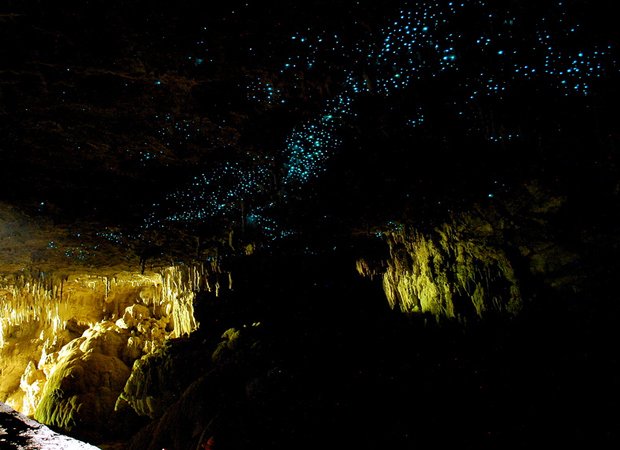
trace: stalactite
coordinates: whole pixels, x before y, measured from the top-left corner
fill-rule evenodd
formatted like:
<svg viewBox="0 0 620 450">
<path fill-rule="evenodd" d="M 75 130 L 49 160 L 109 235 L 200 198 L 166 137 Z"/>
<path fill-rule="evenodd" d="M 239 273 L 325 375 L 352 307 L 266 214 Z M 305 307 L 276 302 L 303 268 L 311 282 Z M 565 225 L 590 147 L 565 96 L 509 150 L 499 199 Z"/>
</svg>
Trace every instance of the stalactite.
<svg viewBox="0 0 620 450">
<path fill-rule="evenodd" d="M 3 374 L 0 384 L 0 400 L 30 415 L 47 394 L 52 395 L 53 389 L 46 389 L 45 384 L 62 359 L 68 374 L 70 363 L 60 355 L 73 351 L 76 342 L 93 333 L 120 336 L 123 350 L 111 355 L 106 354 L 108 346 L 95 347 L 98 352 L 121 359 L 125 365 L 131 366 L 134 360 L 157 349 L 166 340 L 188 335 L 198 328 L 199 324 L 194 316 L 194 303 L 198 292 L 207 291 L 217 295 L 222 272 L 217 260 L 191 266 L 177 265 L 146 273 L 121 272 L 109 275 L 83 273 L 62 276 L 45 273 L 31 273 L 0 276 L 0 370 Z M 233 280 L 228 273 L 229 285 Z M 19 346 L 20 352 L 13 351 Z"/>
<path fill-rule="evenodd" d="M 495 241 L 492 226 L 468 216 L 464 216 L 429 232 L 423 233 L 415 230 L 393 229 L 383 234 L 389 247 L 389 257 L 383 270 L 383 288 L 390 306 L 407 313 L 431 313 L 438 317 L 461 318 L 474 315 L 480 317 L 492 311 L 514 315 L 521 309 L 522 301 L 519 287 L 511 262 L 503 250 Z M 357 271 L 363 276 L 372 277 L 378 275 L 380 267 L 375 267 L 361 258 L 357 263 Z"/>
</svg>

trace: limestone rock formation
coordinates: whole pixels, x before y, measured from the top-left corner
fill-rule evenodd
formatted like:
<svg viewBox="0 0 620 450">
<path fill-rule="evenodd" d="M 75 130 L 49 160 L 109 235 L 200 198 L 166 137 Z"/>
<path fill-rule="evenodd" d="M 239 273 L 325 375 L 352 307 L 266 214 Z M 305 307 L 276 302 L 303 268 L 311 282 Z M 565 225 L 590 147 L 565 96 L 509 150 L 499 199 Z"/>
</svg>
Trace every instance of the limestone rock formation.
<svg viewBox="0 0 620 450">
<path fill-rule="evenodd" d="M 0 326 L 0 395 L 2 400 L 26 414 L 35 416 L 39 421 L 67 431 L 79 429 L 94 435 L 105 432 L 118 397 L 130 375 L 134 361 L 157 350 L 166 340 L 189 334 L 198 327 L 193 310 L 195 292 L 208 289 L 207 272 L 201 267 L 187 267 L 179 266 L 146 273 L 122 272 L 109 277 L 93 272 L 56 277 L 41 275 L 37 278 L 21 275 L 4 277 L 0 286 L 1 305 Z"/>
<path fill-rule="evenodd" d="M 98 324 L 97 328 L 87 330 L 83 336 L 70 342 L 62 348 L 52 364 L 47 375 L 47 380 L 34 416 L 39 421 L 70 432 L 77 427 L 90 428 L 102 432 L 107 425 L 108 419 L 118 395 L 130 373 L 130 369 L 121 359 L 123 349 L 128 338 L 108 324 Z"/>
<path fill-rule="evenodd" d="M 119 410 L 130 408 L 139 415 L 154 418 L 158 417 L 162 414 L 174 395 L 174 388 L 172 380 L 174 369 L 173 361 L 167 346 L 161 346 L 155 350 L 141 357 L 134 362 L 131 374 L 116 401 L 115 408 Z"/>
<path fill-rule="evenodd" d="M 427 312 L 438 316 L 455 317 L 471 315 L 472 307 L 478 317 L 489 311 L 504 311 L 515 315 L 521 307 L 521 295 L 511 262 L 502 249 L 485 239 L 492 233 L 492 229 L 481 227 L 478 235 L 466 236 L 473 223 L 461 223 L 447 224 L 428 235 L 414 231 L 399 231 L 388 233 L 387 240 L 390 250 L 390 258 L 383 280 L 384 291 L 391 306 L 400 308 L 404 312 Z"/>
<path fill-rule="evenodd" d="M 406 223 L 393 223 L 380 233 L 389 247 L 389 257 L 382 261 L 373 261 L 362 258 L 357 261 L 357 272 L 364 277 L 382 276 L 384 290 L 391 307 L 409 313 L 430 313 L 438 317 L 460 318 L 479 317 L 494 313 L 516 315 L 524 305 L 523 285 L 536 282 L 554 289 L 577 290 L 580 284 L 578 273 L 572 269 L 581 257 L 560 239 L 557 218 L 565 204 L 565 199 L 548 191 L 536 182 L 527 183 L 513 196 L 484 205 L 475 205 L 470 211 L 454 214 L 442 224 L 431 229 L 421 229 Z"/>
</svg>

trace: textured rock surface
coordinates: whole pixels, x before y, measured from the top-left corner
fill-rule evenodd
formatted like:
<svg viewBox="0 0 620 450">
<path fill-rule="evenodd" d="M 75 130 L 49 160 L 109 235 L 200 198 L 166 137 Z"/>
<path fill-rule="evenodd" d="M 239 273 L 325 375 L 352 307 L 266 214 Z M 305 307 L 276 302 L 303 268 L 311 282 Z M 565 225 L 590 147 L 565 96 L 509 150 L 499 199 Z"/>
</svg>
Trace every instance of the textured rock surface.
<svg viewBox="0 0 620 450">
<path fill-rule="evenodd" d="M 389 258 L 382 260 L 357 260 L 357 270 L 360 275 L 372 278 L 382 274 L 384 291 L 391 306 L 405 312 L 430 313 L 439 317 L 461 318 L 499 314 L 516 315 L 524 306 L 523 288 L 530 289 L 532 283 L 539 283 L 554 289 L 575 292 L 582 289 L 583 279 L 578 269 L 580 261 L 585 257 L 575 249 L 580 248 L 582 254 L 585 244 L 561 236 L 570 232 L 557 224 L 567 200 L 546 190 L 536 182 L 525 184 L 515 195 L 481 206 L 476 204 L 471 211 L 453 215 L 442 224 L 431 229 L 418 229 L 406 222 L 394 223 L 380 234 L 389 247 Z"/>
<path fill-rule="evenodd" d="M 59 277 L 5 276 L 0 287 L 2 314 L 0 318 L 0 369 L 2 373 L 0 392 L 3 400 L 27 414 L 34 414 L 39 421 L 61 429 L 95 433 L 104 433 L 116 401 L 130 375 L 133 362 L 154 351 L 168 339 L 187 335 L 199 326 L 194 317 L 193 303 L 196 291 L 207 289 L 201 268 L 169 267 L 158 273 L 138 273 L 124 272 L 109 276 L 88 273 Z"/>
<path fill-rule="evenodd" d="M 520 310 L 522 301 L 517 280 L 510 261 L 501 247 L 493 244 L 491 238 L 492 228 L 477 228 L 473 224 L 465 222 L 444 225 L 428 235 L 418 232 L 395 231 L 387 234 L 387 241 L 390 248 L 390 257 L 383 281 L 384 290 L 391 306 L 406 312 L 419 312 L 448 317 L 471 316 L 472 310 L 477 317 L 492 311 L 516 314 Z"/>
<path fill-rule="evenodd" d="M 0 403 L 0 447 L 4 449 L 19 450 L 95 450 L 99 448 L 52 431 L 47 427 L 13 410 L 3 403 Z"/>
</svg>

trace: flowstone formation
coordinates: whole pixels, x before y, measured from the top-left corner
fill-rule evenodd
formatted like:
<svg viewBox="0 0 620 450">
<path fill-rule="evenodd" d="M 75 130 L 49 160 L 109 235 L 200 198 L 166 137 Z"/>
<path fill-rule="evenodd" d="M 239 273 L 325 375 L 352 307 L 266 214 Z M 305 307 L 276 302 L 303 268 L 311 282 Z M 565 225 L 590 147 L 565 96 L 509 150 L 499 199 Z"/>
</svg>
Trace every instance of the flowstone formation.
<svg viewBox="0 0 620 450">
<path fill-rule="evenodd" d="M 2 374 L 0 398 L 14 408 L 46 424 L 70 431 L 80 427 L 93 433 L 104 432 L 117 399 L 130 375 L 134 361 L 157 350 L 166 340 L 188 335 L 199 326 L 194 317 L 193 303 L 197 291 L 214 289 L 207 279 L 208 270 L 203 267 L 172 266 L 157 272 L 123 272 L 110 276 L 91 274 L 51 277 L 5 276 L 0 284 L 1 311 L 0 318 L 0 370 Z"/>
</svg>

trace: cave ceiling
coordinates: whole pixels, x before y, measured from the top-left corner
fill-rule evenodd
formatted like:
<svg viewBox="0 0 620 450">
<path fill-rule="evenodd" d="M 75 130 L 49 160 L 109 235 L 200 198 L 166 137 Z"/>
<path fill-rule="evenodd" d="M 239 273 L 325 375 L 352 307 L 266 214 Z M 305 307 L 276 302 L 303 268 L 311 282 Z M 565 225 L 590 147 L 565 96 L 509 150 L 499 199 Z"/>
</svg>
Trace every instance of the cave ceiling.
<svg viewBox="0 0 620 450">
<path fill-rule="evenodd" d="M 412 208 L 421 213 L 442 211 L 501 196 L 528 177 L 540 177 L 570 191 L 578 178 L 603 183 L 614 176 L 617 141 L 617 31 L 608 14 L 613 2 L 537 2 L 535 6 L 521 2 L 379 2 L 268 2 L 62 1 L 8 0 L 0 8 L 0 189 L 6 222 L 17 223 L 26 215 L 38 229 L 54 229 L 39 240 L 52 248 L 57 233 L 71 238 L 76 249 L 83 232 L 116 243 L 167 228 L 191 228 L 192 234 L 252 226 L 269 239 L 281 238 L 308 224 L 375 226 Z"/>
</svg>

